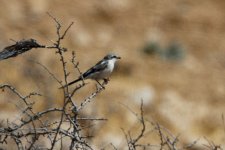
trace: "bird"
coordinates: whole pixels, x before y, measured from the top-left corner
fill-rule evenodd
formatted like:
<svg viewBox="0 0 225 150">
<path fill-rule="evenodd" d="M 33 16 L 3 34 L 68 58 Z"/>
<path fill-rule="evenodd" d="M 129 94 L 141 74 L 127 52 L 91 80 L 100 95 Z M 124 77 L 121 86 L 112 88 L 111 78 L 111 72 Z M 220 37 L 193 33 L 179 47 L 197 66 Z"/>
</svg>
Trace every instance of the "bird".
<svg viewBox="0 0 225 150">
<path fill-rule="evenodd" d="M 121 57 L 117 56 L 114 54 L 107 54 L 106 56 L 92 67 L 89 69 L 84 73 L 79 76 L 79 78 L 59 88 L 64 88 L 82 80 L 89 79 L 95 80 L 101 87 L 101 83 L 100 85 L 99 80 L 109 81 L 108 80 L 109 76 L 110 76 L 114 69 L 115 64 L 118 59 L 121 59 Z"/>
</svg>

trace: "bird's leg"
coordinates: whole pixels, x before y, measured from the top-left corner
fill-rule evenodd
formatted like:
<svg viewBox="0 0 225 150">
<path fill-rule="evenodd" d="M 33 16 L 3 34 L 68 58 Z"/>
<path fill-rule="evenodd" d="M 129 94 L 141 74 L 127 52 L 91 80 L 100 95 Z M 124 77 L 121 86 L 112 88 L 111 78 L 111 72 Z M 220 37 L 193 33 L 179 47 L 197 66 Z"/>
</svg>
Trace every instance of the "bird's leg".
<svg viewBox="0 0 225 150">
<path fill-rule="evenodd" d="M 99 84 L 101 88 L 105 89 L 105 87 L 97 80 L 95 81 Z"/>
</svg>

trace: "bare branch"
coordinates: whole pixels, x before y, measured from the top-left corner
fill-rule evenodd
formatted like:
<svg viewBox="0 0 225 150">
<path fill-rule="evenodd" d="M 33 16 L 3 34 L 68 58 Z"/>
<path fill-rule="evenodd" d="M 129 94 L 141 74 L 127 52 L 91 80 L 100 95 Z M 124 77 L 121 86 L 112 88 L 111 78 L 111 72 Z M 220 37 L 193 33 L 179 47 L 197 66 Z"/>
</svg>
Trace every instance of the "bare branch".
<svg viewBox="0 0 225 150">
<path fill-rule="evenodd" d="M 138 147 L 146 147 L 147 145 L 138 144 L 139 140 L 142 138 L 143 138 L 146 128 L 144 117 L 143 102 L 143 100 L 141 100 L 140 113 L 140 118 L 138 114 L 133 111 L 127 106 L 123 104 L 122 105 L 128 109 L 130 111 L 137 117 L 140 122 L 142 126 L 142 128 L 139 134 L 136 138 L 132 138 L 131 133 L 130 135 L 130 131 L 129 130 L 127 135 L 124 131 L 125 130 L 123 130 L 127 143 L 128 149 L 130 150 L 134 150 Z"/>
<path fill-rule="evenodd" d="M 21 99 L 23 100 L 23 101 L 26 105 L 30 105 L 32 103 L 28 103 L 27 100 L 29 98 L 32 96 L 41 96 L 41 94 L 34 92 L 33 92 L 26 96 L 22 96 L 15 88 L 8 84 L 2 84 L 4 85 L 0 85 L 0 89 L 1 89 L 5 90 L 3 89 L 8 88 L 9 89 Z"/>
<path fill-rule="evenodd" d="M 140 133 L 137 137 L 137 138 L 132 141 L 132 142 L 135 146 L 136 144 L 144 135 L 145 130 L 146 126 L 145 128 L 145 123 L 143 115 L 144 115 L 143 108 L 143 100 L 141 100 L 141 108 L 140 106 L 141 114 L 141 120 L 140 121 L 142 125 L 142 129 Z"/>
<path fill-rule="evenodd" d="M 32 61 L 39 65 L 48 72 L 48 74 L 60 84 L 62 85 L 62 81 L 61 81 L 56 77 L 54 73 L 53 73 L 44 65 L 39 62 L 35 61 Z"/>
<path fill-rule="evenodd" d="M 99 88 L 97 88 L 95 92 L 93 92 L 90 96 L 83 100 L 85 101 L 81 102 L 80 106 L 77 108 L 77 111 L 79 111 L 83 108 L 86 107 L 84 106 L 91 102 L 91 100 L 93 100 L 97 95 L 99 93 L 103 90 L 105 90 L 101 87 Z"/>
<path fill-rule="evenodd" d="M 65 39 L 64 38 L 66 35 L 68 31 L 74 23 L 75 22 L 71 22 L 71 23 L 64 32 L 61 37 L 61 39 Z"/>
</svg>

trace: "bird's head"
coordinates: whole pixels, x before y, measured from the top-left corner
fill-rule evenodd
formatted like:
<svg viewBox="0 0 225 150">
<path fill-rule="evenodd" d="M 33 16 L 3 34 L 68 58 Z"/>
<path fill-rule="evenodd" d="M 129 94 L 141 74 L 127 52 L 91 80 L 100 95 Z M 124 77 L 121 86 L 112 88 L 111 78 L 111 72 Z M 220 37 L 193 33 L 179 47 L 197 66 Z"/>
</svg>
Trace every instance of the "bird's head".
<svg viewBox="0 0 225 150">
<path fill-rule="evenodd" d="M 122 58 L 114 54 L 109 54 L 105 56 L 104 59 L 105 60 L 113 60 L 114 59 L 115 60 L 120 59 Z"/>
</svg>

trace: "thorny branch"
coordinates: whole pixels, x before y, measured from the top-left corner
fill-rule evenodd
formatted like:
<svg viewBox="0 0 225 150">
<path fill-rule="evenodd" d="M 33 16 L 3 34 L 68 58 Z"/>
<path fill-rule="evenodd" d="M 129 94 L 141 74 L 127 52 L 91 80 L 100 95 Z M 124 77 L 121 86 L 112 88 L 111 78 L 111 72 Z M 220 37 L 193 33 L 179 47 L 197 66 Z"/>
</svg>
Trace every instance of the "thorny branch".
<svg viewBox="0 0 225 150">
<path fill-rule="evenodd" d="M 63 88 L 63 104 L 60 108 L 55 108 L 55 107 L 40 111 L 35 111 L 34 107 L 36 103 L 32 100 L 33 96 L 41 96 L 41 94 L 34 92 L 27 94 L 29 95 L 24 96 L 15 88 L 8 84 L 4 84 L 0 85 L 0 89 L 4 92 L 8 89 L 14 93 L 18 98 L 18 99 L 23 101 L 25 108 L 20 108 L 18 107 L 21 112 L 20 118 L 15 121 L 9 121 L 1 123 L 1 124 L 5 123 L 4 127 L 0 127 L 0 144 L 6 144 L 7 146 L 9 140 L 13 140 L 15 144 L 19 150 L 30 149 L 36 149 L 40 148 L 40 144 L 39 140 L 44 139 L 48 146 L 47 149 L 55 149 L 59 145 L 60 149 L 64 149 L 63 144 L 64 138 L 66 141 L 70 140 L 68 147 L 69 150 L 76 149 L 92 149 L 92 147 L 87 143 L 86 138 L 91 137 L 83 135 L 84 128 L 81 127 L 79 121 L 104 121 L 108 120 L 103 118 L 85 117 L 81 117 L 79 116 L 81 109 L 95 97 L 104 89 L 98 88 L 91 95 L 84 99 L 80 106 L 76 105 L 75 101 L 73 98 L 76 92 L 87 84 L 83 80 L 81 84 L 71 91 L 68 87 Z M 47 73 L 51 75 L 61 86 L 68 83 L 68 79 L 69 73 L 67 69 L 67 61 L 64 55 L 65 52 L 67 52 L 67 48 L 63 47 L 61 43 L 66 36 L 69 30 L 73 26 L 73 21 L 63 32 L 61 23 L 52 15 L 48 13 L 49 17 L 53 20 L 56 25 L 56 40 L 52 42 L 52 45 L 48 46 L 38 44 L 35 40 L 19 41 L 15 45 L 7 47 L 5 51 L 1 52 L 5 57 L 7 51 L 7 57 L 1 58 L 5 59 L 9 57 L 13 57 L 33 48 L 37 48 L 56 49 L 56 55 L 59 56 L 59 61 L 61 62 L 63 73 L 63 81 L 60 81 L 47 67 L 40 63 L 36 63 L 43 67 Z M 72 63 L 81 76 L 82 74 L 79 68 L 79 64 L 75 58 L 75 52 L 72 52 Z M 51 120 L 48 119 L 50 114 L 54 114 L 57 117 Z"/>
<path fill-rule="evenodd" d="M 138 144 L 139 140 L 144 136 L 145 130 L 146 129 L 144 117 L 143 102 L 143 100 L 141 100 L 140 115 L 140 117 L 138 117 L 138 115 L 132 111 L 132 113 L 134 113 L 138 118 L 138 119 L 140 122 L 142 126 L 141 132 L 140 133 L 136 138 L 132 138 L 130 134 L 130 130 L 127 135 L 124 130 L 122 131 L 124 132 L 127 142 L 127 143 L 129 150 L 134 150 L 138 147 L 140 146 L 144 146 L 145 145 Z"/>
<path fill-rule="evenodd" d="M 66 62 L 64 58 L 63 53 L 64 51 L 65 53 L 66 49 L 67 48 L 61 47 L 61 42 L 66 34 L 67 29 L 64 33 L 63 36 L 61 36 L 60 31 L 62 26 L 61 25 L 58 20 L 49 13 L 47 14 L 53 19 L 56 24 L 57 41 L 56 39 L 56 41 L 51 48 L 52 48 L 56 49 L 56 53 L 59 54 L 60 60 L 62 64 L 63 69 L 64 79 L 64 80 L 67 85 L 67 80 L 68 74 L 66 68 Z M 52 150 L 54 147 L 56 143 L 59 132 L 65 116 L 65 112 L 62 112 L 60 116 L 60 121 L 56 129 L 56 134 L 54 136 L 52 144 L 50 149 Z M 65 110 L 68 103 L 66 102 L 68 101 L 72 101 L 70 97 L 68 97 L 68 100 L 66 94 L 70 92 L 69 91 L 67 87 L 66 89 L 63 90 L 64 94 L 63 109 L 64 110 Z M 73 104 L 75 103 L 70 103 Z M 71 27 L 70 25 L 69 27 Z M 76 107 L 75 105 L 74 107 Z"/>
<path fill-rule="evenodd" d="M 15 88 L 7 84 L 2 84 L 4 85 L 0 85 L 0 89 L 6 90 L 4 89 L 7 88 L 9 89 L 15 94 L 22 100 L 23 100 L 23 101 L 26 105 L 30 105 L 32 103 L 29 103 L 28 104 L 27 99 L 32 97 L 33 96 L 38 95 L 36 96 L 41 96 L 41 94 L 34 92 L 33 92 L 26 96 L 22 96 Z"/>
<path fill-rule="evenodd" d="M 152 149 L 167 150 L 172 150 L 185 149 L 189 149 L 193 148 L 196 144 L 198 140 L 193 142 L 182 148 L 177 148 L 177 145 L 179 141 L 179 136 L 175 136 L 167 129 L 157 123 L 151 122 L 150 123 L 153 127 L 152 129 L 148 131 L 146 131 L 146 121 L 144 118 L 143 101 L 141 101 L 140 114 L 139 114 L 135 112 L 130 108 L 126 105 L 122 104 L 125 108 L 127 108 L 130 112 L 136 116 L 139 121 L 141 125 L 141 129 L 136 137 L 132 137 L 131 132 L 131 131 L 126 132 L 123 128 L 122 131 L 125 136 L 127 146 L 129 150 L 135 150 L 140 148 L 144 150 L 145 149 L 154 148 Z M 143 144 L 143 142 L 140 142 L 145 136 L 149 131 L 152 133 L 152 132 L 156 132 L 159 137 L 159 144 L 151 144 L 149 143 L 150 141 L 147 143 Z M 215 150 L 216 147 L 219 150 L 220 146 L 215 145 L 214 143 L 208 142 L 209 143 L 206 147 L 215 148 L 210 150 Z"/>
</svg>

